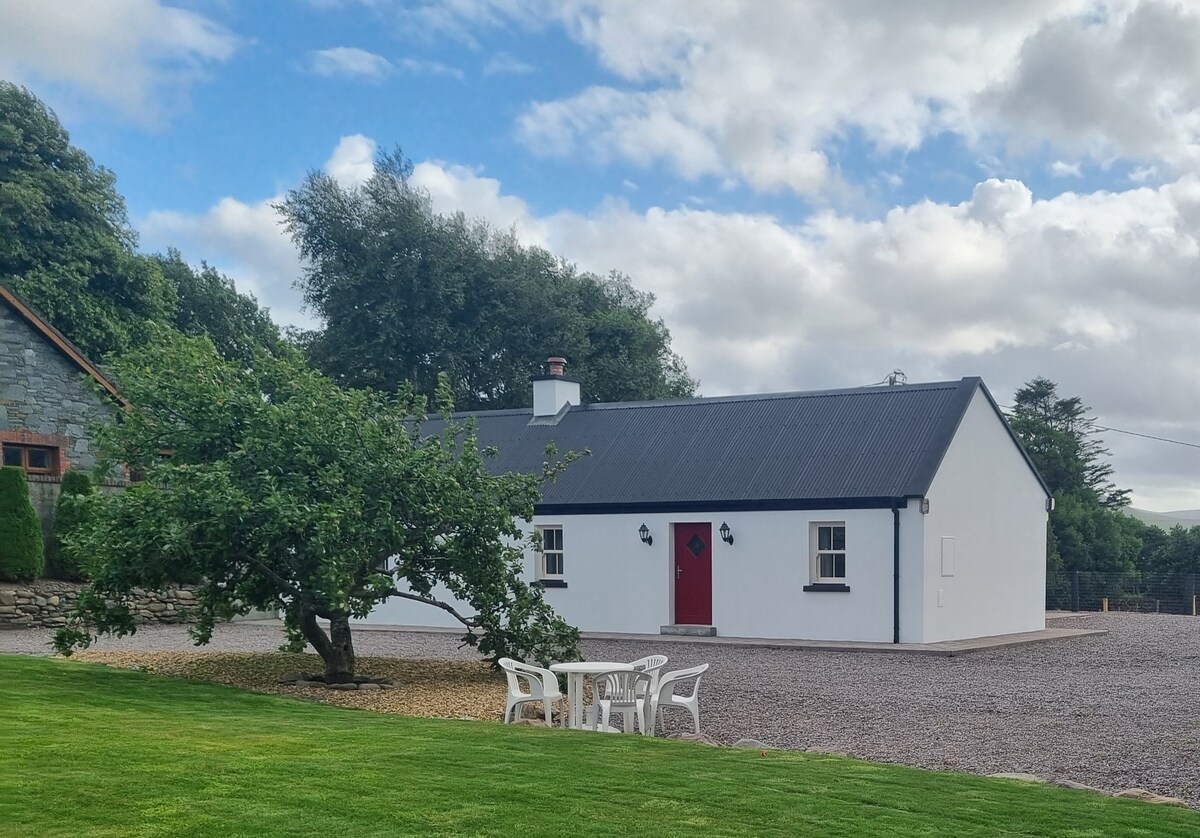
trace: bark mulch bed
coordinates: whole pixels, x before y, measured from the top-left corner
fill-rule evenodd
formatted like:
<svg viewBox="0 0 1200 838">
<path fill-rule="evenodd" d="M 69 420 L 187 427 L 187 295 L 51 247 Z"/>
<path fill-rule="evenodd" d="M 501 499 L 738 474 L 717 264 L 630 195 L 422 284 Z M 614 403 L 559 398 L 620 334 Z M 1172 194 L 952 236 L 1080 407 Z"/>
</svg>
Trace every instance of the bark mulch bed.
<svg viewBox="0 0 1200 838">
<path fill-rule="evenodd" d="M 172 677 L 207 681 L 260 692 L 282 695 L 347 707 L 415 716 L 500 721 L 505 705 L 506 689 L 504 679 L 483 662 L 362 657 L 358 658 L 357 672 L 390 680 L 395 688 L 375 690 L 342 690 L 278 683 L 280 676 L 290 672 L 322 672 L 320 657 L 311 654 L 267 653 L 104 651 L 86 651 L 73 654 L 72 659 Z"/>
</svg>

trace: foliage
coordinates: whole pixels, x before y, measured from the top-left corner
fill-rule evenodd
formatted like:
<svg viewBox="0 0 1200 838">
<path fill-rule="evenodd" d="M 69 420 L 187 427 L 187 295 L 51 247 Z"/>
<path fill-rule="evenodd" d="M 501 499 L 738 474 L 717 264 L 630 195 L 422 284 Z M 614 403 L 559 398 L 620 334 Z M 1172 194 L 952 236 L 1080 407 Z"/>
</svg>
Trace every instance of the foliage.
<svg viewBox="0 0 1200 838">
<path fill-rule="evenodd" d="M 1200 816 L 1194 811 L 1037 784 L 879 764 L 825 754 L 721 748 L 632 736 L 606 736 L 360 712 L 88 664 L 13 656 L 0 658 L 0 797 L 6 836 L 281 836 L 338 834 L 355 836 L 448 835 L 495 836 L 639 835 L 778 836 L 881 838 L 993 838 L 997 836 L 1078 836 L 1190 838 L 1200 832 Z"/>
<path fill-rule="evenodd" d="M 164 280 L 157 264 L 135 253 L 136 238 L 127 220 L 123 199 L 114 188 L 114 176 L 70 143 L 68 134 L 51 111 L 28 90 L 0 80 L 0 278 L 40 314 L 94 358 L 132 344 L 146 321 L 167 322 L 175 305 L 172 287 Z"/>
<path fill-rule="evenodd" d="M 489 475 L 471 425 L 447 419 L 430 435 L 424 427 L 425 399 L 404 391 L 396 395 L 339 388 L 290 352 L 275 356 L 259 352 L 250 364 L 220 358 L 211 341 L 159 330 L 155 340 L 113 362 L 132 407 L 118 423 L 99 429 L 99 443 L 107 458 L 144 470 L 147 479 L 118 494 L 90 496 L 87 523 L 67 540 L 71 547 L 93 557 L 93 587 L 75 621 L 55 638 L 61 651 L 89 643 L 93 631 L 123 634 L 134 630 L 131 613 L 121 602 L 132 587 L 157 587 L 172 576 L 193 575 L 203 580 L 198 592 L 196 640 L 207 643 L 217 617 L 256 609 L 282 609 L 293 645 L 307 640 L 326 662 L 326 679 L 346 680 L 355 672 L 349 618 L 365 616 L 377 603 L 397 595 L 445 609 L 467 625 L 466 639 L 494 657 L 512 653 L 541 660 L 573 653 L 578 637 L 522 579 L 518 521 L 530 521 L 542 482 L 553 478 L 574 454 L 547 464 L 543 474 Z M 474 615 L 461 615 L 435 588 L 471 605 Z M 447 416 L 451 405 L 443 385 L 438 405 Z M 328 633 L 317 623 L 328 619 Z"/>
<path fill-rule="evenodd" d="M 1090 410 L 1079 397 L 1059 398 L 1056 384 L 1043 377 L 1036 377 L 1018 390 L 1014 397 L 1014 407 L 1009 419 L 1012 428 L 1021 440 L 1050 489 L 1057 496 L 1060 492 L 1093 497 L 1103 507 L 1117 508 L 1128 504 L 1129 490 L 1116 488 L 1112 481 L 1113 469 L 1108 460 L 1109 452 L 1096 437 L 1095 418 L 1089 415 Z"/>
<path fill-rule="evenodd" d="M 267 309 L 261 307 L 252 295 L 239 293 L 231 279 L 204 263 L 198 271 L 184 261 L 179 251 L 171 249 L 167 254 L 154 257 L 163 275 L 173 288 L 178 303 L 172 320 L 177 329 L 187 335 L 208 335 L 224 358 L 251 361 L 256 350 L 264 350 L 276 354 L 283 350 L 283 340 Z"/>
<path fill-rule="evenodd" d="M 1079 397 L 1060 397 L 1055 383 L 1038 376 L 1017 391 L 1009 421 L 1053 494 L 1056 507 L 1050 518 L 1047 546 L 1047 591 L 1049 602 L 1068 602 L 1068 589 L 1089 591 L 1088 602 L 1072 603 L 1081 606 L 1097 605 L 1106 581 L 1135 573 L 1141 548 L 1138 525 L 1118 510 L 1128 503 L 1129 490 L 1115 487 L 1107 450 L 1096 437 L 1095 420 Z"/>
<path fill-rule="evenodd" d="M 0 467 L 0 580 L 13 581 L 30 581 L 41 575 L 44 562 L 43 536 L 39 519 L 31 503 L 26 478 L 23 470 L 18 467 Z"/>
<path fill-rule="evenodd" d="M 440 372 L 449 373 L 455 402 L 464 410 L 528 406 L 529 381 L 550 353 L 566 356 L 588 402 L 690 396 L 696 387 L 681 359 L 670 350 L 670 334 L 662 321 L 649 317 L 653 296 L 636 290 L 628 278 L 616 273 L 604 278 L 589 274 L 539 248 L 521 245 L 512 232 L 500 233 L 478 220 L 434 214 L 427 194 L 410 184 L 411 165 L 398 151 L 377 161 L 374 176 L 363 186 L 346 186 L 324 173 L 315 172 L 280 204 L 290 231 L 308 265 L 300 284 L 307 303 L 325 320 L 324 328 L 306 340 L 313 363 L 343 384 L 393 390 L 406 381 L 431 398 Z"/>
<path fill-rule="evenodd" d="M 83 579 L 85 575 L 81 556 L 75 553 L 67 542 L 68 536 L 83 524 L 87 513 L 87 497 L 95 492 L 96 488 L 87 472 L 71 468 L 63 474 L 53 522 L 53 539 L 47 554 L 47 573 L 53 578 L 75 581 Z"/>
</svg>

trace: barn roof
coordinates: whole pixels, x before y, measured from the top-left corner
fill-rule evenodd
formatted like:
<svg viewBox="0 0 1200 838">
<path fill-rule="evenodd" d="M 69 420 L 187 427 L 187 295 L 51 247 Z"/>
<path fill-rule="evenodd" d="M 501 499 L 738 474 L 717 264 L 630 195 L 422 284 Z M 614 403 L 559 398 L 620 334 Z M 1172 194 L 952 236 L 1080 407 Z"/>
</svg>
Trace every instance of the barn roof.
<svg viewBox="0 0 1200 838">
<path fill-rule="evenodd" d="M 475 412 L 480 445 L 497 447 L 499 453 L 489 467 L 495 471 L 540 471 L 549 442 L 560 452 L 589 450 L 591 454 L 571 464 L 555 483 L 545 487 L 539 514 L 622 512 L 885 507 L 900 499 L 924 496 L 975 392 L 981 389 L 1003 422 L 999 409 L 979 378 L 971 377 L 959 381 L 789 393 L 572 406 L 553 424 L 531 422 L 531 409 Z M 1013 441 L 1036 476 L 1036 470 L 1014 435 Z"/>
</svg>

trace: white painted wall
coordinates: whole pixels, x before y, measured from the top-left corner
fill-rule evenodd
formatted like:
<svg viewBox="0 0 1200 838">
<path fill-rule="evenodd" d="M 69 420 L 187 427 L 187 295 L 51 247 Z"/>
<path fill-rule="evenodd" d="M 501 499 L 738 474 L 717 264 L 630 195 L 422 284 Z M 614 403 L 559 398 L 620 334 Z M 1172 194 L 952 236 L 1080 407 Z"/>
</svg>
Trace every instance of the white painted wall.
<svg viewBox="0 0 1200 838">
<path fill-rule="evenodd" d="M 562 525 L 564 536 L 564 573 L 568 588 L 547 588 L 545 598 L 567 621 L 586 631 L 655 633 L 672 622 L 673 597 L 672 522 L 711 522 L 713 538 L 713 622 L 721 635 L 731 636 L 891 642 L 892 634 L 892 513 L 886 509 L 869 510 L 749 512 L 691 514 L 539 516 L 534 523 Z M 845 521 L 847 528 L 847 593 L 803 592 L 802 588 L 810 582 L 809 527 L 812 522 Z M 393 598 L 379 607 L 364 621 L 376 624 L 458 626 L 451 616 L 429 606 Z M 911 508 L 902 512 L 902 549 L 907 551 L 902 579 L 920 571 L 920 522 Z M 921 585 L 914 577 L 903 589 L 902 641 L 921 626 Z M 726 521 L 735 535 L 733 546 L 721 541 L 717 530 Z M 650 547 L 641 542 L 637 530 L 645 522 L 655 539 Z M 527 579 L 534 579 L 534 555 L 526 556 Z"/>
<path fill-rule="evenodd" d="M 1045 603 L 1046 497 L 1040 485 L 982 391 L 976 392 L 929 490 L 930 511 L 923 522 L 925 559 L 923 643 L 1044 629 Z M 953 539 L 954 568 L 943 568 L 943 539 Z"/>
</svg>

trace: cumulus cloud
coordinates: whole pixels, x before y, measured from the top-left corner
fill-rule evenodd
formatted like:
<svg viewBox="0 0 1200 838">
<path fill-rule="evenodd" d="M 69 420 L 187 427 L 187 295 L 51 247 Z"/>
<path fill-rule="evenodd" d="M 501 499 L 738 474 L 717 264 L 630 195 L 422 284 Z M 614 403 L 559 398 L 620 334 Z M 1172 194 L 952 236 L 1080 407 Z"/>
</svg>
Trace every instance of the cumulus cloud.
<svg viewBox="0 0 1200 838">
<path fill-rule="evenodd" d="M 994 110 L 1012 137 L 1051 141 L 1057 147 L 1087 153 L 1100 159 L 1107 155 L 1138 158 L 1159 157 L 1182 169 L 1194 169 L 1200 158 L 1200 7 L 1166 0 L 1110 0 L 1077 14 L 1048 21 L 1028 35 L 1003 79 L 990 86 L 978 99 L 982 111 Z"/>
<path fill-rule="evenodd" d="M 357 134 L 342 137 L 323 167 L 327 173 L 344 185 L 355 185 L 363 183 L 370 178 L 373 172 L 374 162 L 378 146 L 374 140 L 361 134 Z"/>
<path fill-rule="evenodd" d="M 564 97 L 532 103 L 518 120 L 517 133 L 530 148 L 542 154 L 621 158 L 643 166 L 668 165 L 685 178 L 733 176 L 759 191 L 788 190 L 808 196 L 828 189 L 837 177 L 826 156 L 830 145 L 854 131 L 883 152 L 914 150 L 933 135 L 950 132 L 971 143 L 998 138 L 1020 152 L 1047 145 L 1104 163 L 1117 156 L 1168 160 L 1176 174 L 1196 169 L 1200 153 L 1200 7 L 1164 0 L 1014 0 L 1004 3 L 930 3 L 914 15 L 908 3 L 826 3 L 821 0 L 673 0 L 650 4 L 628 0 L 578 0 L 544 7 L 617 78 L 614 83 L 589 87 Z"/>
<path fill-rule="evenodd" d="M 363 78 L 377 81 L 382 79 L 394 70 L 392 63 L 382 56 L 359 48 L 349 47 L 335 47 L 311 52 L 309 58 L 309 69 L 316 74 L 329 77 Z"/>
<path fill-rule="evenodd" d="M 1082 166 L 1079 162 L 1073 163 L 1068 163 L 1064 161 L 1056 160 L 1050 166 L 1050 171 L 1053 176 L 1058 177 L 1082 177 Z"/>
<path fill-rule="evenodd" d="M 185 90 L 212 65 L 230 59 L 241 42 L 239 38 L 211 20 L 190 10 L 164 6 L 157 0 L 112 0 L 102 3 L 73 0 L 50 2 L 28 2 L 24 0 L 0 0 L 0 77 L 27 83 L 52 82 L 82 91 L 112 105 L 131 118 L 150 123 L 159 121 L 180 107 Z"/>
</svg>

